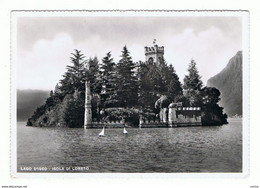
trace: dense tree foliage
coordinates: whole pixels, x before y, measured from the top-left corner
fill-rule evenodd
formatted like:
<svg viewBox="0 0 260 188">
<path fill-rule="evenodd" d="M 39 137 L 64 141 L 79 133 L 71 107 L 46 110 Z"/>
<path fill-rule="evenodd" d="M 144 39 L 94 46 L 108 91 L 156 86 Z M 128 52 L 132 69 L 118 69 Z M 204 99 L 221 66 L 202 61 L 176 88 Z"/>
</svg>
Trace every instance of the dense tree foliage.
<svg viewBox="0 0 260 188">
<path fill-rule="evenodd" d="M 202 102 L 203 100 L 202 109 L 202 121 L 203 125 L 218 125 L 227 124 L 227 115 L 225 114 L 223 114 L 223 108 L 218 105 L 218 103 L 220 100 L 220 94 L 219 90 L 213 87 L 204 87 L 202 90 L 202 97 L 203 95 Z"/>
<path fill-rule="evenodd" d="M 114 62 L 113 63 L 113 59 L 111 56 L 111 52 L 108 52 L 104 58 L 102 59 L 101 70 L 102 89 L 100 94 L 101 98 L 101 107 L 103 108 L 107 108 L 116 106 L 117 103 L 118 105 L 117 95 L 116 90 L 117 92 L 117 87 L 116 80 L 117 82 L 116 71 L 116 66 Z"/>
<path fill-rule="evenodd" d="M 220 100 L 220 93 L 218 89 L 214 88 L 207 87 L 203 87 L 203 84 L 201 80 L 201 77 L 196 66 L 196 62 L 192 59 L 191 61 L 188 68 L 188 75 L 185 76 L 184 81 L 184 95 L 186 98 L 186 103 L 191 106 L 200 106 L 202 109 L 202 124 L 205 125 L 219 125 L 226 124 L 227 122 L 227 115 L 223 113 L 223 108 L 218 105 L 218 103 Z"/>
<path fill-rule="evenodd" d="M 202 102 L 202 95 L 201 90 L 203 85 L 201 80 L 201 76 L 199 74 L 198 70 L 196 66 L 196 62 L 193 60 L 191 60 L 191 61 L 188 68 L 188 75 L 185 75 L 184 79 L 184 83 L 183 87 L 184 91 L 184 95 L 188 101 L 190 103 L 187 105 L 192 106 L 201 106 Z"/>
<path fill-rule="evenodd" d="M 153 108 L 154 108 L 155 101 L 162 95 L 164 95 L 168 96 L 169 100 L 177 102 L 181 101 L 181 99 L 183 99 L 182 87 L 178 77 L 172 65 L 167 65 L 167 64 L 163 59 L 159 65 L 158 65 L 154 63 L 147 63 L 139 62 L 138 76 L 139 80 L 139 104 L 143 107 L 148 108 L 146 107 Z"/>
<path fill-rule="evenodd" d="M 86 68 L 86 64 L 85 57 L 81 52 L 81 51 L 75 49 L 75 53 L 72 53 L 72 57 L 70 57 L 72 65 L 68 65 L 66 68 L 67 70 L 65 74 L 64 73 L 63 78 L 60 82 L 60 87 L 61 93 L 66 94 L 73 94 L 76 90 L 80 91 L 84 91 L 84 87 L 86 79 L 86 72 L 87 74 Z"/>
<path fill-rule="evenodd" d="M 84 97 L 83 99 L 81 95 L 80 97 L 80 93 L 76 90 L 73 95 L 68 95 L 69 97 L 64 101 L 65 107 L 64 105 L 63 117 L 65 122 L 67 126 L 71 128 L 82 127 L 84 123 Z"/>
<path fill-rule="evenodd" d="M 38 126 L 59 126 L 76 127 L 80 127 L 83 125 L 84 117 L 85 86 L 86 79 L 92 80 L 92 85 L 95 85 L 96 75 L 97 70 L 98 72 L 98 63 L 96 58 L 88 60 L 90 61 L 85 60 L 85 56 L 80 51 L 75 49 L 75 51 L 70 58 L 71 64 L 66 67 L 66 71 L 59 83 L 55 86 L 55 90 L 50 92 L 50 96 L 46 100 L 45 104 L 38 108 L 37 108 L 32 117 L 28 119 L 27 125 L 31 126 L 36 124 Z"/>
<path fill-rule="evenodd" d="M 78 50 L 71 54 L 71 64 L 66 67 L 66 71 L 59 83 L 56 85 L 55 90 L 50 92 L 50 95 L 45 104 L 36 109 L 33 115 L 27 122 L 27 126 L 55 126 L 82 127 L 84 122 L 85 83 L 89 79 L 92 96 L 92 118 L 97 121 L 103 119 L 118 120 L 123 119 L 130 121 L 134 124 L 138 123 L 139 116 L 155 118 L 158 113 L 160 108 L 166 107 L 172 102 L 183 102 L 183 106 L 201 106 L 203 115 L 202 120 L 207 125 L 214 124 L 214 125 L 226 123 L 226 115 L 223 115 L 223 108 L 218 106 L 220 92 L 215 88 L 204 87 L 194 60 L 189 64 L 188 73 L 184 79 L 183 87 L 176 72 L 172 65 L 168 65 L 163 58 L 160 63 L 148 62 L 142 62 L 134 63 L 126 46 L 124 46 L 120 58 L 119 62 L 115 63 L 109 51 L 100 63 L 96 57 L 88 59 Z"/>
<path fill-rule="evenodd" d="M 89 58 L 87 62 L 87 68 L 85 69 L 86 73 L 85 79 L 91 80 L 90 81 L 91 85 L 90 85 L 92 93 L 99 94 L 101 92 L 102 82 L 101 76 L 100 73 L 99 62 L 97 58 L 98 57 L 93 57 L 95 58 Z M 85 90 L 85 85 L 84 87 L 84 92 Z"/>
<path fill-rule="evenodd" d="M 121 107 L 131 107 L 137 105 L 138 89 L 137 77 L 135 73 L 135 63 L 133 63 L 132 58 L 126 46 L 124 46 L 122 52 L 121 58 L 118 63 L 117 66 L 117 97 L 118 103 L 117 105 Z"/>
</svg>

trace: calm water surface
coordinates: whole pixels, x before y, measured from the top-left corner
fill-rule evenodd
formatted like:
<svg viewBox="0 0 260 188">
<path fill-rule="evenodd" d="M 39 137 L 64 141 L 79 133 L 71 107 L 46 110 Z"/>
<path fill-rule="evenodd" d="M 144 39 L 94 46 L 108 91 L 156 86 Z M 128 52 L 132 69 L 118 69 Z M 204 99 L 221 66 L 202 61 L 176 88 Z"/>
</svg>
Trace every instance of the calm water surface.
<svg viewBox="0 0 260 188">
<path fill-rule="evenodd" d="M 123 129 L 106 129 L 105 133 L 107 137 L 97 137 L 101 129 L 88 129 L 48 128 L 26 127 L 24 122 L 18 122 L 18 154 L 17 152 L 18 172 L 24 167 L 57 167 L 89 167 L 88 172 L 189 172 L 242 172 L 242 125 L 241 120 L 229 120 L 229 124 L 219 127 L 159 128 L 144 129 L 131 128 L 127 129 L 128 135 L 123 135 Z"/>
</svg>

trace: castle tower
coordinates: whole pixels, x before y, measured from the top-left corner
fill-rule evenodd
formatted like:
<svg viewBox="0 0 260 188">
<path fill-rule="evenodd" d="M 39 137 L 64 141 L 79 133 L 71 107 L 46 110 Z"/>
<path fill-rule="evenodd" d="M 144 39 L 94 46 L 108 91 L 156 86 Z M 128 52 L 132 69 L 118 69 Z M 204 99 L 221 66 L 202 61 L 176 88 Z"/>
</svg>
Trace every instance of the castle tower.
<svg viewBox="0 0 260 188">
<path fill-rule="evenodd" d="M 164 46 L 159 47 L 156 43 L 156 39 L 155 38 L 153 42 L 154 46 L 152 47 L 145 47 L 145 56 L 146 62 L 151 63 L 160 64 L 161 62 L 164 58 L 163 55 L 164 57 Z"/>
<path fill-rule="evenodd" d="M 85 109 L 84 124 L 84 128 L 85 128 L 92 123 L 92 113 L 91 98 L 90 83 L 90 81 L 86 81 L 85 84 Z"/>
</svg>

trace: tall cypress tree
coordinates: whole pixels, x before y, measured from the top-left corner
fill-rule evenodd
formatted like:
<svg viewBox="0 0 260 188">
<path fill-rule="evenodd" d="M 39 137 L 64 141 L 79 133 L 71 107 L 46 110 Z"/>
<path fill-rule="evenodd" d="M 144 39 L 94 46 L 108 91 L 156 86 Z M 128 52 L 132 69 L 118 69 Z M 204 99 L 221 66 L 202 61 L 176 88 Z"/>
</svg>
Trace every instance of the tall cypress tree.
<svg viewBox="0 0 260 188">
<path fill-rule="evenodd" d="M 196 62 L 193 60 L 191 60 L 191 61 L 188 68 L 188 75 L 185 75 L 184 80 L 184 86 L 183 84 L 184 92 L 184 96 L 188 99 L 189 103 L 189 105 L 194 106 L 201 106 L 202 104 L 202 95 L 201 91 L 203 84 L 201 80 L 201 76 L 199 74 L 198 70 L 196 66 Z"/>
<path fill-rule="evenodd" d="M 138 88 L 137 81 L 137 77 L 134 71 L 135 67 L 135 65 L 133 62 L 128 50 L 126 46 L 124 46 L 122 52 L 121 58 L 118 64 L 117 65 L 117 75 L 118 73 L 117 84 L 118 88 L 117 92 L 118 102 L 119 106 L 124 107 L 131 107 L 136 105 L 137 104 Z"/>
</svg>

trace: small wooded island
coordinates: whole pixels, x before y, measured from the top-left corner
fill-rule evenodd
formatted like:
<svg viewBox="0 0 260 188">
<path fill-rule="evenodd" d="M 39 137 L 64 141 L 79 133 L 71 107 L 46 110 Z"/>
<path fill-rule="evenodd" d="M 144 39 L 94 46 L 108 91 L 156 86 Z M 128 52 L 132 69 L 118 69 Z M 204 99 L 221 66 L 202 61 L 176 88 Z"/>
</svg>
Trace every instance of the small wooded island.
<svg viewBox="0 0 260 188">
<path fill-rule="evenodd" d="M 181 84 L 173 66 L 165 61 L 164 56 L 164 47 L 160 47 L 154 42 L 154 47 L 145 47 L 145 52 L 146 62 L 133 62 L 129 52 L 126 46 L 123 47 L 121 58 L 116 64 L 111 56 L 111 52 L 107 53 L 100 64 L 96 57 L 87 59 L 79 50 L 75 50 L 71 57 L 71 65 L 67 65 L 67 70 L 60 81 L 56 86 L 54 91 L 50 91 L 50 95 L 44 104 L 36 109 L 33 115 L 27 120 L 27 126 L 52 127 L 58 126 L 74 128 L 82 127 L 91 128 L 99 128 L 104 126 L 111 127 L 121 127 L 126 125 L 133 127 L 162 127 L 185 126 L 207 126 L 227 124 L 227 115 L 223 113 L 223 108 L 218 105 L 220 98 L 220 92 L 217 88 L 203 86 L 195 61 L 191 60 L 188 69 L 188 73 Z"/>
</svg>

